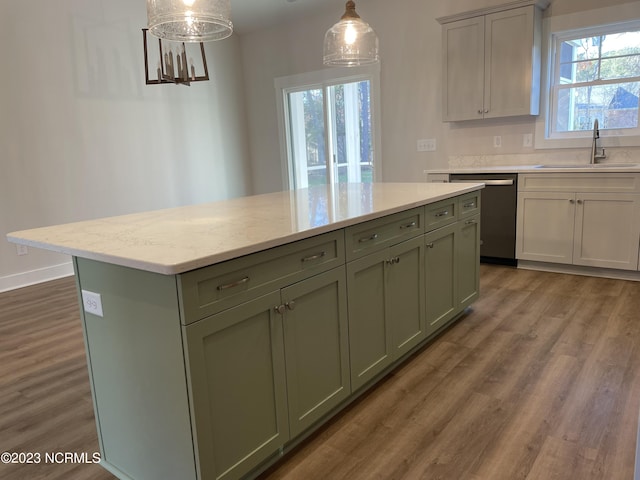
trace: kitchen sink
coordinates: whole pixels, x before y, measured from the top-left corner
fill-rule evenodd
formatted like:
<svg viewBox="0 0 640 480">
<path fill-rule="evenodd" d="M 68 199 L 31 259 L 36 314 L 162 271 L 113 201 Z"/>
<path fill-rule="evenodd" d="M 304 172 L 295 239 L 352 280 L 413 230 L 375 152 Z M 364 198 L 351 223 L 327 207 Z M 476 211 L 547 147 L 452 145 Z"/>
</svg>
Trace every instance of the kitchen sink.
<svg viewBox="0 0 640 480">
<path fill-rule="evenodd" d="M 534 168 L 560 168 L 564 169 L 566 168 L 570 169 L 587 168 L 603 169 L 610 168 L 636 168 L 640 165 L 636 163 L 597 163 L 595 164 L 578 164 L 556 165 L 548 164 L 550 165 L 538 165 Z"/>
</svg>

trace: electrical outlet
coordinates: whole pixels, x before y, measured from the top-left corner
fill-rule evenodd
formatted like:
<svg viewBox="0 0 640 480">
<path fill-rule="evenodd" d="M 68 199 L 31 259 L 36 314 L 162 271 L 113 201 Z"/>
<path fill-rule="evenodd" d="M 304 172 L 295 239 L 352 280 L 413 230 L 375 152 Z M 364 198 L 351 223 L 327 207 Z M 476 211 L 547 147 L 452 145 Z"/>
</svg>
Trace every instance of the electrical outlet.
<svg viewBox="0 0 640 480">
<path fill-rule="evenodd" d="M 417 141 L 417 151 L 422 152 L 427 152 L 436 151 L 436 139 L 432 138 L 433 139 L 422 139 Z"/>
<path fill-rule="evenodd" d="M 28 247 L 25 245 L 17 244 L 16 247 L 17 255 L 20 256 L 27 255 L 28 253 Z"/>
<path fill-rule="evenodd" d="M 101 298 L 101 294 L 85 290 L 81 290 L 84 309 L 85 313 L 90 313 L 99 317 L 103 317 L 103 312 Z"/>
<path fill-rule="evenodd" d="M 523 147 L 532 147 L 533 145 L 533 134 L 529 133 L 523 135 Z"/>
<path fill-rule="evenodd" d="M 494 148 L 498 148 L 502 147 L 502 141 L 501 136 L 494 136 Z"/>
</svg>

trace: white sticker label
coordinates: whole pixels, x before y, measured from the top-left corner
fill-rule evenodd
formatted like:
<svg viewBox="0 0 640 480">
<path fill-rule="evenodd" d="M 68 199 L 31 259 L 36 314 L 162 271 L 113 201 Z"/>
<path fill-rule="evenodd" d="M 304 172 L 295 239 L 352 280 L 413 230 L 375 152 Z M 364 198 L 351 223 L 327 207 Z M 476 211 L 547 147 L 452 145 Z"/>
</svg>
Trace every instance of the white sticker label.
<svg viewBox="0 0 640 480">
<path fill-rule="evenodd" d="M 103 317 L 103 313 L 101 299 L 101 295 L 98 293 L 82 290 L 82 297 L 84 309 L 85 313 L 90 313 L 97 316 Z"/>
</svg>

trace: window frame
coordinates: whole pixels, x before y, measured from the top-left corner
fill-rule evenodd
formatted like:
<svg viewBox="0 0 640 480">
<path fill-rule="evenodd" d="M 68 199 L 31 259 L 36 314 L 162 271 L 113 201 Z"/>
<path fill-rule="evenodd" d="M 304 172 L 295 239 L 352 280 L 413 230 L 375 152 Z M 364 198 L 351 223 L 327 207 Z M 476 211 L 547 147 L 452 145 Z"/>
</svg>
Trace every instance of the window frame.
<svg viewBox="0 0 640 480">
<path fill-rule="evenodd" d="M 639 1 L 610 8 L 602 8 L 571 14 L 548 17 L 543 20 L 543 56 L 541 85 L 542 89 L 540 114 L 536 120 L 535 149 L 544 149 L 583 148 L 591 143 L 592 131 L 565 132 L 561 134 L 553 132 L 556 87 L 554 83 L 554 76 L 559 60 L 555 56 L 555 42 L 560 42 L 570 36 L 576 38 L 583 34 L 586 36 L 630 30 L 640 29 L 640 19 L 629 21 L 628 18 L 636 18 Z M 601 145 L 605 147 L 640 147 L 640 121 L 639 126 L 630 132 L 626 129 L 600 129 Z"/>
<path fill-rule="evenodd" d="M 274 84 L 276 92 L 278 125 L 281 159 L 282 185 L 284 190 L 293 190 L 295 185 L 293 168 L 291 168 L 289 159 L 291 148 L 291 135 L 290 126 L 287 121 L 288 94 L 315 88 L 321 88 L 324 92 L 329 87 L 345 83 L 365 81 L 370 81 L 370 104 L 371 112 L 373 159 L 374 182 L 382 182 L 381 137 L 380 92 L 380 63 L 374 65 L 362 67 L 354 67 L 330 68 L 312 72 L 275 78 Z M 325 111 L 325 125 L 328 120 Z"/>
</svg>

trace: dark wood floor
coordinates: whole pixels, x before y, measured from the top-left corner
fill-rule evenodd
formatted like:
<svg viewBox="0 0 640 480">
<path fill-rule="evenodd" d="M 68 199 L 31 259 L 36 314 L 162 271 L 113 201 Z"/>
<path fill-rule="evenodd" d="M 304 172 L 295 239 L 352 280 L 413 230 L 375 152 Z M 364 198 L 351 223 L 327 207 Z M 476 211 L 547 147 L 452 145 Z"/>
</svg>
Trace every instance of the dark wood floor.
<svg viewBox="0 0 640 480">
<path fill-rule="evenodd" d="M 431 344 L 262 477 L 271 480 L 443 479 L 448 480 L 576 479 L 631 480 L 633 476 L 637 421 L 640 407 L 640 283 L 546 273 L 482 265 L 481 298 L 470 313 Z M 98 448 L 76 297 L 72 279 L 65 279 L 0 295 L 0 452 L 96 452 Z M 80 479 L 105 480 L 115 478 L 96 464 L 0 465 L 0 479 Z"/>
</svg>

